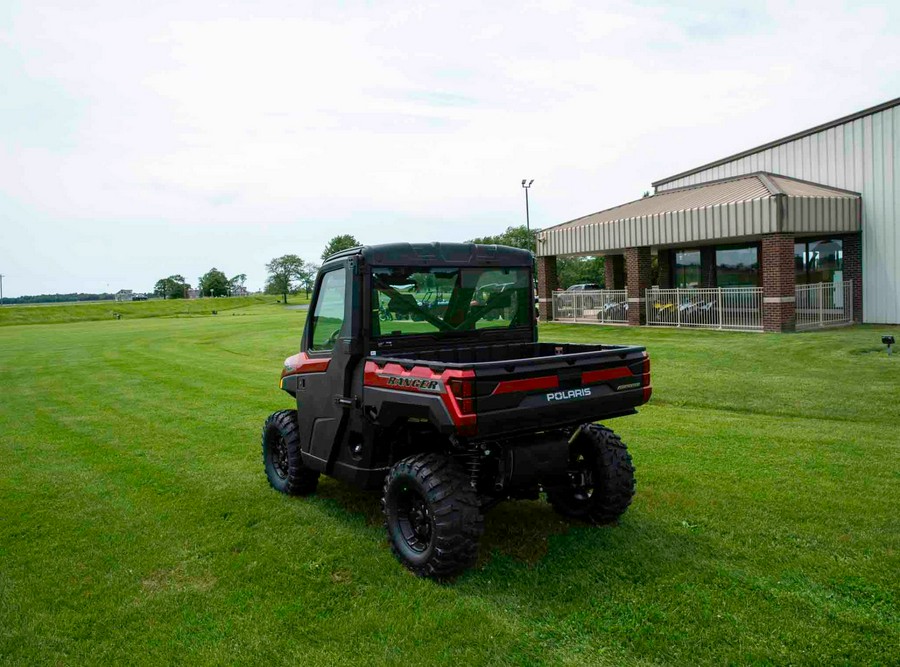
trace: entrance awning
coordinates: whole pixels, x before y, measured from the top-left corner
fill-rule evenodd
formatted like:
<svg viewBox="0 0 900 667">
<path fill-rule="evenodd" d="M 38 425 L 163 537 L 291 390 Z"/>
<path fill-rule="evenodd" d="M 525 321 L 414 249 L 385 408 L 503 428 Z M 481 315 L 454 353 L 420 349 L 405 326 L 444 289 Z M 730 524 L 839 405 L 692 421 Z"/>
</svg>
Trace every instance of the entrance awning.
<svg viewBox="0 0 900 667">
<path fill-rule="evenodd" d="M 620 252 L 629 247 L 652 246 L 672 246 L 733 240 L 781 232 L 799 235 L 856 232 L 860 230 L 861 197 L 858 193 L 769 173 L 760 172 L 667 191 L 551 227 L 538 233 L 537 255 L 592 255 Z"/>
</svg>

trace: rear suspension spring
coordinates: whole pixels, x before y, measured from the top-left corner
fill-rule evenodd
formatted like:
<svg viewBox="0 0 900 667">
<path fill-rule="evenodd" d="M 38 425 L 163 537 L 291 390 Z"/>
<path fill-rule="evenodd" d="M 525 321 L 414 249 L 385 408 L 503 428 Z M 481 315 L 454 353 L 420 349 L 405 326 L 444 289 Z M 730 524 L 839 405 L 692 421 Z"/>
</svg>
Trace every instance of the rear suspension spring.
<svg viewBox="0 0 900 667">
<path fill-rule="evenodd" d="M 480 472 L 482 460 L 481 452 L 475 451 L 468 456 L 465 461 L 465 465 L 468 472 L 472 488 L 477 488 Z"/>
</svg>

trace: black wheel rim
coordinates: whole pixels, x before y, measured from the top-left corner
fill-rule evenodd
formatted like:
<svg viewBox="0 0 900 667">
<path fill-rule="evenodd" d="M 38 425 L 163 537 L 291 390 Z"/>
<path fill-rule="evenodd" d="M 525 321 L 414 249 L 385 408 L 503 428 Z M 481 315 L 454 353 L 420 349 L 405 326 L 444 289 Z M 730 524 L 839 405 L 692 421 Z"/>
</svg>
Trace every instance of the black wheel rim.
<svg viewBox="0 0 900 667">
<path fill-rule="evenodd" d="M 284 479 L 288 478 L 289 467 L 288 450 L 287 445 L 283 437 L 279 435 L 275 439 L 270 451 L 271 463 L 276 474 L 279 478 Z"/>
<path fill-rule="evenodd" d="M 408 548 L 417 553 L 423 553 L 430 547 L 434 532 L 433 517 L 427 501 L 416 491 L 407 487 L 400 490 L 397 497 L 397 518 L 400 532 Z"/>
</svg>

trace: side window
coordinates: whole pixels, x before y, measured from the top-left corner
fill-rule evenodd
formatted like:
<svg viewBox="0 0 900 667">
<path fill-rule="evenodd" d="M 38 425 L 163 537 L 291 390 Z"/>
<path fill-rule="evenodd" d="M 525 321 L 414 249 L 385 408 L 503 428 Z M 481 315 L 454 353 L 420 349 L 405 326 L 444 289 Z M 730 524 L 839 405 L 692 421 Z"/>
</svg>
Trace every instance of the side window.
<svg viewBox="0 0 900 667">
<path fill-rule="evenodd" d="M 308 348 L 313 351 L 331 351 L 343 330 L 345 312 L 346 278 L 346 272 L 343 268 L 329 272 L 323 276 L 312 320 Z"/>
</svg>

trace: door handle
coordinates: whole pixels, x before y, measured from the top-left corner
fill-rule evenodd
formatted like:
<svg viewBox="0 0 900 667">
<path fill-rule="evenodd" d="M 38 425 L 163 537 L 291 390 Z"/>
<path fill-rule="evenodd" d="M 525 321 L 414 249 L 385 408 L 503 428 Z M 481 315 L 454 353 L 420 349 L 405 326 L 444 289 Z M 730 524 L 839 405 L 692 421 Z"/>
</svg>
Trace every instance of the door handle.
<svg viewBox="0 0 900 667">
<path fill-rule="evenodd" d="M 358 400 L 356 397 L 351 397 L 335 396 L 334 400 L 336 404 L 346 408 L 357 406 Z"/>
</svg>

